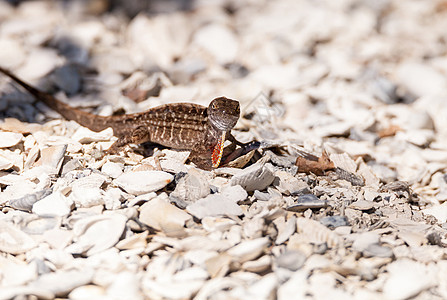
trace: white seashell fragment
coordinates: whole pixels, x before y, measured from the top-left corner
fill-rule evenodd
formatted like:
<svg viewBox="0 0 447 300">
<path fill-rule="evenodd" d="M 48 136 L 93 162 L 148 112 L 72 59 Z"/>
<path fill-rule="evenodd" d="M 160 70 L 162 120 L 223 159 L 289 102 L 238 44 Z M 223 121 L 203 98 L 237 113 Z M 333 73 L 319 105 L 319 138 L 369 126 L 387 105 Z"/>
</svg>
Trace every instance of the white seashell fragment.
<svg viewBox="0 0 447 300">
<path fill-rule="evenodd" d="M 226 253 L 233 257 L 238 261 L 243 262 L 249 261 L 258 257 L 261 255 L 270 243 L 269 238 L 265 237 L 244 241 L 228 250 Z"/>
<path fill-rule="evenodd" d="M 191 172 L 187 170 L 185 166 L 185 163 L 189 157 L 190 151 L 184 151 L 168 149 L 163 149 L 162 152 L 163 156 L 161 157 L 160 158 L 160 163 L 162 170 L 168 172 L 172 173 L 187 172 Z"/>
<path fill-rule="evenodd" d="M 306 286 L 307 288 L 308 284 L 307 280 L 309 275 L 307 271 L 299 270 L 300 271 L 295 271 L 288 281 L 281 285 L 278 290 L 278 300 L 299 299 L 305 299 L 307 291 Z"/>
<path fill-rule="evenodd" d="M 68 296 L 69 300 L 94 300 L 92 299 L 103 300 L 110 299 L 106 292 L 105 288 L 97 285 L 84 285 L 76 288 L 72 290 Z"/>
<path fill-rule="evenodd" d="M 366 211 L 371 209 L 374 207 L 374 203 L 373 201 L 361 200 L 357 200 L 349 205 L 350 208 L 357 209 L 357 210 Z"/>
<path fill-rule="evenodd" d="M 227 188 L 220 193 L 212 194 L 204 198 L 197 201 L 192 204 L 187 206 L 186 210 L 191 214 L 200 219 L 201 219 L 207 216 L 220 216 L 225 215 L 229 216 L 234 215 L 242 215 L 243 211 L 237 203 L 239 201 L 246 199 L 248 193 L 240 186 L 233 186 Z"/>
<path fill-rule="evenodd" d="M 10 224 L 4 221 L 0 221 L 0 251 L 12 254 L 18 254 L 23 253 L 35 247 L 36 247 L 36 243 L 32 238 L 22 231 Z"/>
<path fill-rule="evenodd" d="M 19 41 L 13 38 L 7 38 L 3 37 L 0 40 L 0 61 L 4 62 L 4 66 L 9 68 L 11 67 L 15 67 L 22 64 L 26 57 L 25 52 L 23 47 Z M 7 11 L 6 7 L 2 7 L 1 10 Z M 7 15 L 11 15 L 8 12 Z"/>
<path fill-rule="evenodd" d="M 1 155 L 0 156 L 0 170 L 7 170 L 11 168 L 14 164 L 10 160 L 6 158 Z"/>
<path fill-rule="evenodd" d="M 104 204 L 104 193 L 100 188 L 105 181 L 105 177 L 98 174 L 92 174 L 88 176 L 83 177 L 73 182 L 72 187 L 71 185 L 72 190 L 69 198 L 74 202 L 77 207 L 90 207 Z"/>
<path fill-rule="evenodd" d="M 251 272 L 260 273 L 265 271 L 270 268 L 272 262 L 272 258 L 268 255 L 265 255 L 254 261 L 246 261 L 246 262 L 242 264 L 242 269 L 246 271 Z"/>
<path fill-rule="evenodd" d="M 30 217 L 23 221 L 21 229 L 24 232 L 28 234 L 35 235 L 39 235 L 43 234 L 47 231 L 52 229 L 59 225 L 57 220 L 55 219 L 57 218 L 40 218 L 34 215 L 29 214 Z"/>
<path fill-rule="evenodd" d="M 365 250 L 370 246 L 374 244 L 378 244 L 380 240 L 380 236 L 378 234 L 371 232 L 363 232 L 365 233 L 354 234 L 350 235 L 350 238 L 354 238 L 354 243 L 353 241 L 352 247 L 353 249 L 361 252 Z"/>
<path fill-rule="evenodd" d="M 278 184 L 274 183 L 275 187 L 282 193 L 287 195 L 294 194 L 302 194 L 309 190 L 309 186 L 308 185 L 305 181 L 301 180 L 300 180 L 288 172 L 286 171 L 279 170 L 274 173 L 275 176 L 279 178 L 279 180 Z"/>
<path fill-rule="evenodd" d="M 93 279 L 94 271 L 89 268 L 84 268 L 81 270 L 75 270 L 63 271 L 59 270 L 55 272 L 51 273 L 42 274 L 37 280 L 29 284 L 30 287 L 36 287 L 45 289 L 53 293 L 57 296 L 63 296 L 67 294 L 75 288 L 89 283 Z"/>
<path fill-rule="evenodd" d="M 72 139 L 82 144 L 86 144 L 94 142 L 109 141 L 113 136 L 113 131 L 110 127 L 104 130 L 99 132 L 95 132 L 88 129 L 88 128 L 84 127 L 80 126 L 77 131 L 73 134 Z"/>
<path fill-rule="evenodd" d="M 275 241 L 275 244 L 278 245 L 282 244 L 287 241 L 292 234 L 295 233 L 296 229 L 296 217 L 292 216 L 284 223 L 280 224 L 274 221 L 275 224 L 278 228 L 278 235 Z M 279 220 L 280 218 L 276 219 Z"/>
<path fill-rule="evenodd" d="M 248 192 L 256 190 L 263 190 L 272 183 L 275 178 L 275 176 L 271 170 L 271 164 L 265 164 L 265 160 L 262 160 L 246 168 L 239 172 L 231 178 L 230 183 L 232 185 L 239 185 L 243 187 Z"/>
<path fill-rule="evenodd" d="M 424 264 L 405 258 L 391 263 L 387 266 L 387 270 L 390 275 L 383 286 L 383 292 L 386 299 L 401 300 L 410 298 L 417 295 L 422 291 L 436 285 L 436 276 L 432 269 Z"/>
<path fill-rule="evenodd" d="M 120 176 L 123 172 L 123 164 L 116 163 L 114 162 L 108 161 L 102 166 L 101 171 L 112 178 L 116 178 Z"/>
<path fill-rule="evenodd" d="M 104 197 L 104 201 L 105 207 L 108 210 L 112 210 L 119 209 L 121 206 L 121 201 L 123 192 L 121 189 L 117 188 L 110 188 L 112 189 L 108 189 L 104 194 L 103 192 Z"/>
<path fill-rule="evenodd" d="M 23 180 L 23 177 L 14 174 L 6 173 L 10 175 L 1 176 L 4 175 L 0 173 L 0 183 L 3 184 L 8 185 L 4 191 L 0 193 L 0 203 L 4 203 L 10 200 L 14 201 L 31 194 L 35 193 L 37 188 L 36 184 L 32 182 L 27 180 Z M 27 200 L 23 200 L 24 207 L 26 206 L 26 202 L 31 203 Z M 16 182 L 16 178 L 22 178 L 22 181 Z"/>
<path fill-rule="evenodd" d="M 61 61 L 56 51 L 56 50 L 48 48 L 36 48 L 29 53 L 27 53 L 27 59 L 25 64 L 21 66 L 17 72 L 18 76 L 23 78 L 27 80 L 40 78 L 44 76 L 53 70 Z"/>
<path fill-rule="evenodd" d="M 149 291 L 147 295 L 151 299 L 170 299 L 174 300 L 191 299 L 204 284 L 204 280 L 186 280 L 175 282 L 157 281 L 147 278 L 142 281 L 143 288 Z"/>
<path fill-rule="evenodd" d="M 9 132 L 0 132 L 0 148 L 5 148 L 12 147 L 18 144 L 23 139 L 23 135 L 21 133 Z"/>
<path fill-rule="evenodd" d="M 68 230 L 58 229 L 60 228 L 53 228 L 55 229 L 48 230 L 43 233 L 43 240 L 44 240 L 55 249 L 62 249 L 64 248 L 72 241 L 73 237 L 73 232 Z"/>
<path fill-rule="evenodd" d="M 443 223 L 447 222 L 447 202 L 443 202 L 445 203 L 438 205 L 434 205 L 428 208 L 422 210 L 422 211 L 424 214 L 433 216 L 437 219 L 439 223 Z"/>
<path fill-rule="evenodd" d="M 330 160 L 334 163 L 335 167 L 338 167 L 344 170 L 355 174 L 357 169 L 357 166 L 355 162 L 347 153 L 343 153 L 339 154 L 334 153 L 329 155 Z"/>
<path fill-rule="evenodd" d="M 139 195 L 156 191 L 160 190 L 172 181 L 174 177 L 170 174 L 162 171 L 141 171 L 137 172 L 131 172 L 125 173 L 120 176 L 113 182 L 127 192 L 134 195 Z"/>
<path fill-rule="evenodd" d="M 73 203 L 70 199 L 65 197 L 59 192 L 55 192 L 39 201 L 33 204 L 32 212 L 42 217 L 60 217 L 67 216 L 71 211 L 71 207 Z"/>
<path fill-rule="evenodd" d="M 17 199 L 10 200 L 9 202 L 9 206 L 16 209 L 30 212 L 32 210 L 34 203 L 35 203 L 51 193 L 51 190 L 43 190 L 35 193 L 30 194 L 26 194 L 26 195 Z"/>
<path fill-rule="evenodd" d="M 141 248 L 145 248 L 147 244 L 147 241 L 148 231 L 144 231 L 144 232 L 137 234 L 135 234 L 122 240 L 117 243 L 115 247 L 121 250 L 125 250 Z"/>
<path fill-rule="evenodd" d="M 201 222 L 203 226 L 204 229 L 210 232 L 215 231 L 219 231 L 223 232 L 229 230 L 232 226 L 236 224 L 236 222 L 235 221 L 228 218 L 210 217 L 204 217 Z"/>
<path fill-rule="evenodd" d="M 2 286 L 16 286 L 23 285 L 31 281 L 36 279 L 38 277 L 37 270 L 37 263 L 16 263 L 11 260 L 1 257 L 0 261 L 2 268 Z"/>
<path fill-rule="evenodd" d="M 308 238 L 311 243 L 319 244 L 323 243 L 327 243 L 328 247 L 332 248 L 337 246 L 341 244 L 341 240 L 340 236 L 326 227 L 320 223 L 314 220 L 305 218 L 297 218 L 297 231 L 301 234 Z"/>
<path fill-rule="evenodd" d="M 407 89 L 412 93 L 417 96 L 421 96 L 429 94 L 431 95 L 438 94 L 442 94 L 445 90 L 446 80 L 442 73 L 441 73 L 434 68 L 426 64 L 419 63 L 415 62 L 404 62 L 398 66 L 396 74 L 398 79 L 406 89 Z"/>
<path fill-rule="evenodd" d="M 23 297 L 23 295 L 32 295 L 39 299 L 49 300 L 55 298 L 55 294 L 48 290 L 48 289 L 36 286 L 31 287 L 27 286 L 4 286 L 0 291 L 0 299 L 15 299 L 19 297 Z"/>
<path fill-rule="evenodd" d="M 174 191 L 169 196 L 174 197 L 186 202 L 193 202 L 197 200 L 205 197 L 210 194 L 210 187 L 208 179 L 203 173 L 195 169 L 190 169 L 188 173 L 179 180 Z"/>
<path fill-rule="evenodd" d="M 74 234 L 77 238 L 76 242 L 68 246 L 66 250 L 72 253 L 85 253 L 89 255 L 95 254 L 114 246 L 119 240 L 124 230 L 127 219 L 124 215 L 116 213 L 109 214 L 93 216 L 81 219 L 74 224 L 73 230 Z"/>
<path fill-rule="evenodd" d="M 163 232 L 167 235 L 171 236 L 184 235 L 185 226 L 184 228 L 186 222 L 192 219 L 190 215 L 164 200 L 160 196 L 156 198 L 149 201 L 142 206 L 140 210 L 139 220 L 143 223 L 155 229 Z"/>
<path fill-rule="evenodd" d="M 143 300 L 144 298 L 140 290 L 139 285 L 140 287 L 139 275 L 133 272 L 127 271 L 122 271 L 114 276 L 114 279 L 110 286 L 108 286 L 107 291 L 107 296 L 111 299 L 134 300 Z"/>
<path fill-rule="evenodd" d="M 59 173 L 65 154 L 68 145 L 59 145 L 57 146 L 53 146 L 45 148 L 40 151 L 40 159 L 36 162 L 36 166 L 42 166 L 45 170 L 47 172 L 51 174 L 55 174 Z"/>
</svg>

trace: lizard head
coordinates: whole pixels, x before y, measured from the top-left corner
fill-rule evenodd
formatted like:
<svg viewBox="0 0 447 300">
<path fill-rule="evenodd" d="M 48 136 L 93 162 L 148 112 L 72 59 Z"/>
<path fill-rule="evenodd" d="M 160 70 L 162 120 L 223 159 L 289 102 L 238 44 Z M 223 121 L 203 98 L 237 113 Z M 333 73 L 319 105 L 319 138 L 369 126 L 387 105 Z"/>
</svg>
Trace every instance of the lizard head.
<svg viewBox="0 0 447 300">
<path fill-rule="evenodd" d="M 207 113 L 209 121 L 218 129 L 224 131 L 228 131 L 232 129 L 236 124 L 240 116 L 240 106 L 238 101 L 226 98 L 227 97 L 219 97 L 212 100 L 207 109 Z"/>
</svg>

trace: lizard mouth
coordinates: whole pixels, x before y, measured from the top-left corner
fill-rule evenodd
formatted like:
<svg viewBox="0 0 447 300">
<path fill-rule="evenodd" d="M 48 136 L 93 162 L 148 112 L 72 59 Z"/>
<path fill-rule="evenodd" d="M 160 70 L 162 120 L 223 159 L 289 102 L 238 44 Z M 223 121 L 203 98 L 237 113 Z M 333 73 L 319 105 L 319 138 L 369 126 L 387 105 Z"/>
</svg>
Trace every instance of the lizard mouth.
<svg viewBox="0 0 447 300">
<path fill-rule="evenodd" d="M 212 118 L 210 118 L 211 123 L 218 129 L 224 131 L 228 131 L 232 129 L 236 124 L 237 122 L 237 118 L 236 120 L 226 119 L 222 119 L 222 118 L 217 120 Z"/>
</svg>

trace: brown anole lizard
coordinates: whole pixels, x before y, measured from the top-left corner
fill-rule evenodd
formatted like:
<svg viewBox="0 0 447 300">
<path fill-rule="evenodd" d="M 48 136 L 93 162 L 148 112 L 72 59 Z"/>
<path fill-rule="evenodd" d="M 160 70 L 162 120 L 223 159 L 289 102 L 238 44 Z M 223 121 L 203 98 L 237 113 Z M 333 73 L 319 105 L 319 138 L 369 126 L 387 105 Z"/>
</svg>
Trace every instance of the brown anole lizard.
<svg viewBox="0 0 447 300">
<path fill-rule="evenodd" d="M 114 153 L 127 144 L 138 144 L 150 142 L 176 149 L 191 150 L 189 159 L 199 167 L 208 170 L 218 167 L 222 157 L 224 141 L 228 138 L 239 144 L 230 133 L 231 129 L 236 125 L 240 115 L 240 107 L 238 101 L 222 97 L 213 99 L 208 107 L 190 103 L 175 103 L 162 105 L 139 113 L 114 116 L 100 116 L 86 112 L 70 106 L 49 94 L 39 90 L 26 83 L 6 69 L 0 68 L 0 72 L 8 76 L 25 89 L 37 99 L 41 101 L 67 119 L 75 121 L 93 131 L 100 131 L 110 127 L 119 139 L 106 151 Z"/>
</svg>

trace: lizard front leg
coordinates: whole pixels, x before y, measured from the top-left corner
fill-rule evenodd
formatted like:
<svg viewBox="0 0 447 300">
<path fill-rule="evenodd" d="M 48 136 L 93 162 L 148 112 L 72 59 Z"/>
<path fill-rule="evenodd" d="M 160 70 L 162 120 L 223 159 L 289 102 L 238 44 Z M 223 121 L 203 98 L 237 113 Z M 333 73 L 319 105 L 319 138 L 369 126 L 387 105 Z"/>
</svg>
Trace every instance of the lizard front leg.
<svg viewBox="0 0 447 300">
<path fill-rule="evenodd" d="M 226 139 L 230 141 L 232 143 L 229 147 L 230 154 L 226 150 L 226 154 L 222 159 L 221 165 L 225 165 L 237 158 L 244 155 L 253 150 L 259 149 L 261 145 L 261 143 L 256 141 L 246 142 L 248 143 L 243 143 L 237 140 L 231 133 L 232 132 L 227 132 Z M 236 149 L 236 145 L 240 147 L 241 148 Z"/>
<path fill-rule="evenodd" d="M 106 152 L 106 153 L 113 154 L 119 152 L 120 149 L 125 146 L 129 144 L 140 144 L 151 141 L 149 129 L 145 126 L 139 126 L 132 131 L 130 135 L 124 135 L 118 138 L 118 139 Z"/>
</svg>

